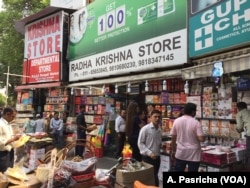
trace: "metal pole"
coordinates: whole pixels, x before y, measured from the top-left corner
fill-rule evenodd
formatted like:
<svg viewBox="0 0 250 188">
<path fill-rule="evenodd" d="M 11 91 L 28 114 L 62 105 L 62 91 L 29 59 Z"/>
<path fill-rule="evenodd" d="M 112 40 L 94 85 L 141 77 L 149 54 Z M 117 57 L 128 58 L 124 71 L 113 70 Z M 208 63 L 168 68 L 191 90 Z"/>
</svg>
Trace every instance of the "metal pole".
<svg viewBox="0 0 250 188">
<path fill-rule="evenodd" d="M 8 65 L 8 69 L 6 77 L 6 106 L 8 106 L 8 94 L 9 80 L 9 67 Z"/>
</svg>

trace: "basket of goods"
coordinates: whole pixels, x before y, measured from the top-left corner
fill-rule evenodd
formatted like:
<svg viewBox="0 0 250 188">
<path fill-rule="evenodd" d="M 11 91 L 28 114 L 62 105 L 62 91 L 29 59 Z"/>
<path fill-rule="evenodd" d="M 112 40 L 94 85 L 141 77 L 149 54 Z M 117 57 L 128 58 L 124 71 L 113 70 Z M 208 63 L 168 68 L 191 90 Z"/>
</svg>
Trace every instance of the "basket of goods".
<svg viewBox="0 0 250 188">
<path fill-rule="evenodd" d="M 51 170 L 51 166 L 47 164 L 41 164 L 37 167 L 36 172 L 36 177 L 39 181 L 43 183 L 47 181 L 48 179 L 49 171 Z"/>
<path fill-rule="evenodd" d="M 68 160 L 73 158 L 72 155 L 73 153 L 74 155 L 74 151 L 76 146 L 82 146 L 86 149 L 84 150 L 87 151 L 89 155 L 87 156 L 92 157 L 96 156 L 95 155 L 95 147 L 91 142 L 84 139 L 78 139 L 76 140 L 72 142 L 71 142 L 63 148 L 63 153 L 61 159 L 62 160 L 68 159 Z M 62 162 L 58 160 L 57 163 L 58 163 Z M 79 157 L 81 157 L 80 155 Z"/>
<path fill-rule="evenodd" d="M 78 187 L 89 187 L 93 186 L 95 181 L 94 178 L 95 172 L 94 174 L 95 167 L 96 161 L 97 163 L 97 159 L 96 157 L 92 157 L 87 159 L 75 162 L 76 161 L 68 160 L 63 160 L 60 166 L 56 171 L 54 175 L 54 186 Z"/>
<path fill-rule="evenodd" d="M 13 184 L 19 184 L 23 182 L 28 180 L 28 178 L 26 174 L 20 167 L 16 166 L 12 168 L 8 168 L 5 172 L 5 176 L 6 175 L 9 182 Z"/>
</svg>

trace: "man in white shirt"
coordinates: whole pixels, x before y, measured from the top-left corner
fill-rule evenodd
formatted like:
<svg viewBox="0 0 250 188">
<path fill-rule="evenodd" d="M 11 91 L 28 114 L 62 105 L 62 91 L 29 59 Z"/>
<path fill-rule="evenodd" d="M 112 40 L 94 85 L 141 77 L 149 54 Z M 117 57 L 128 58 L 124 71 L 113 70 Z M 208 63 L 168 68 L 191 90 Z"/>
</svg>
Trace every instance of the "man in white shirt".
<svg viewBox="0 0 250 188">
<path fill-rule="evenodd" d="M 154 171 L 155 185 L 159 187 L 158 173 L 160 165 L 160 151 L 162 139 L 162 134 L 160 125 L 161 121 L 161 112 L 157 110 L 152 110 L 150 118 L 151 122 L 141 128 L 140 133 L 139 131 L 138 145 L 140 152 L 142 155 L 142 161 L 150 164 L 154 166 Z"/>
<path fill-rule="evenodd" d="M 8 167 L 13 167 L 14 163 L 14 150 L 12 145 L 12 141 L 13 142 L 19 139 L 21 136 L 20 134 L 16 135 L 13 134 L 13 130 L 11 124 L 10 124 L 13 120 L 15 117 L 15 113 L 13 109 L 9 107 L 5 107 L 3 111 L 2 116 L 0 120 L 0 172 L 2 172 L 2 173 L 6 171 Z"/>
<path fill-rule="evenodd" d="M 126 117 L 126 110 L 121 110 L 120 113 L 120 115 L 118 115 L 115 121 L 115 128 L 117 140 L 117 145 L 116 149 L 115 156 L 116 157 L 118 158 L 122 156 L 122 152 L 124 145 L 126 137 L 125 131 L 126 123 L 125 121 Z"/>
</svg>

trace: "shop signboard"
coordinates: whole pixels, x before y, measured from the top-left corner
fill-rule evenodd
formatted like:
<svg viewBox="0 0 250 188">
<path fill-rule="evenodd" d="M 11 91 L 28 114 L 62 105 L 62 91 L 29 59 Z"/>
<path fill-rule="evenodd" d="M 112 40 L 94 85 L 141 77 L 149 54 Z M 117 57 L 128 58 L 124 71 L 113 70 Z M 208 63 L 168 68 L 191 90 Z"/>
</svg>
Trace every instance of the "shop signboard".
<svg viewBox="0 0 250 188">
<path fill-rule="evenodd" d="M 31 23 L 25 26 L 25 38 L 24 61 L 24 68 L 23 73 L 25 77 L 23 80 L 23 83 L 38 83 L 45 82 L 60 81 L 59 71 L 60 73 L 60 57 L 62 50 L 63 28 L 63 11 L 59 12 L 54 14 Z"/>
<path fill-rule="evenodd" d="M 82 6 L 86 6 L 86 1 L 88 0 L 50 0 L 50 6 L 65 8 L 78 9 L 84 7 Z"/>
<path fill-rule="evenodd" d="M 240 46 L 244 46 L 249 45 L 250 39 L 250 5 L 249 0 L 189 0 L 189 53 L 189 57 L 197 57 L 219 52 L 230 49 L 235 49 Z"/>
<path fill-rule="evenodd" d="M 70 59 L 69 74 L 69 81 L 83 80 L 114 75 L 128 74 L 131 72 L 139 72 L 147 70 L 152 70 L 158 68 L 169 67 L 183 64 L 187 62 L 187 25 L 186 21 L 187 11 L 187 2 L 175 0 L 149 0 L 137 1 L 115 0 L 106 0 L 104 1 L 96 1 L 77 11 L 71 15 L 70 24 L 70 40 L 69 55 Z"/>
</svg>

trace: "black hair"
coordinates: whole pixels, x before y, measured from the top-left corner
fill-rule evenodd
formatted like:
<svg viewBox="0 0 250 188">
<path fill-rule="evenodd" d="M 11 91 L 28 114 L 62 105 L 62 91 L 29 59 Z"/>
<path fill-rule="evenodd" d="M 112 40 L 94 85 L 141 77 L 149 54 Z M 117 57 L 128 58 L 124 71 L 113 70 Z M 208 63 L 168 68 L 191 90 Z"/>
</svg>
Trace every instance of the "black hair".
<svg viewBox="0 0 250 188">
<path fill-rule="evenodd" d="M 150 115 L 152 116 L 154 114 L 160 114 L 162 113 L 158 110 L 155 109 L 151 111 Z"/>
<path fill-rule="evenodd" d="M 3 109 L 2 115 L 6 115 L 8 113 L 13 113 L 14 112 L 13 108 L 9 107 L 7 107 Z"/>
<path fill-rule="evenodd" d="M 197 108 L 196 104 L 192 103 L 186 103 L 184 106 L 184 114 L 189 115 L 193 115 L 193 112 L 196 112 L 196 108 Z"/>
<path fill-rule="evenodd" d="M 238 102 L 237 104 L 237 108 L 240 109 L 246 109 L 247 108 L 247 104 L 244 102 Z"/>
</svg>

